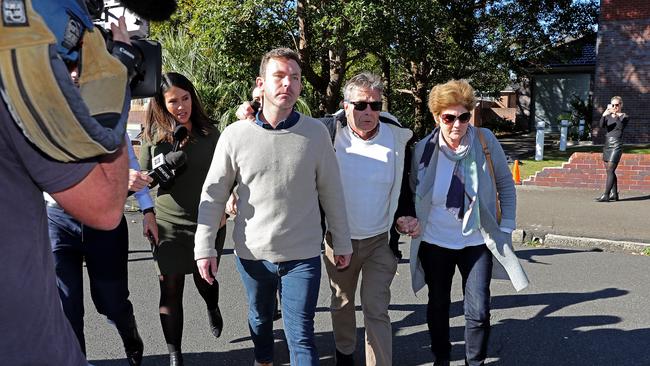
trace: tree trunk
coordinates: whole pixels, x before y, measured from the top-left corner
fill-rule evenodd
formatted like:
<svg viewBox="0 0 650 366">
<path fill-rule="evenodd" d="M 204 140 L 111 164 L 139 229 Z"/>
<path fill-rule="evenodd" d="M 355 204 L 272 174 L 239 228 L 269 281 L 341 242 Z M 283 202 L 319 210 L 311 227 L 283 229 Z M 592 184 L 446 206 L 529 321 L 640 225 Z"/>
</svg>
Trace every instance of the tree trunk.
<svg viewBox="0 0 650 366">
<path fill-rule="evenodd" d="M 349 24 L 347 21 L 343 21 L 340 27 L 336 28 L 333 33 L 333 37 L 337 40 L 336 46 L 329 50 L 328 54 L 329 60 L 329 80 L 326 92 L 326 113 L 335 113 L 339 108 L 341 100 L 341 88 L 343 80 L 345 76 L 347 60 L 347 47 L 343 40 L 349 28 Z"/>
<path fill-rule="evenodd" d="M 428 98 L 427 97 L 428 92 L 427 87 L 427 79 L 424 67 L 420 64 L 415 62 L 411 62 L 411 73 L 414 89 L 413 97 L 414 99 L 414 124 L 413 128 L 414 134 L 420 138 L 424 137 L 427 132 L 431 130 L 433 126 L 429 126 L 431 118 L 428 118 L 429 111 L 427 105 Z"/>
<path fill-rule="evenodd" d="M 309 83 L 313 86 L 315 90 L 321 97 L 319 108 L 322 112 L 326 109 L 327 101 L 326 97 L 329 80 L 329 74 L 323 73 L 323 76 L 317 74 L 312 67 L 312 56 L 309 44 L 311 40 L 311 31 L 310 24 L 307 18 L 307 8 L 309 5 L 309 0 L 298 0 L 296 3 L 296 8 L 299 30 L 299 38 L 298 51 L 301 61 L 301 68 L 302 74 Z M 327 66 L 327 60 L 321 60 L 321 66 Z M 320 68 L 323 70 L 328 70 L 328 68 Z"/>
<path fill-rule="evenodd" d="M 333 50 L 329 50 L 330 60 L 330 67 L 329 71 L 330 79 L 327 87 L 326 96 L 326 113 L 335 113 L 339 108 L 341 97 L 341 85 L 345 71 L 345 66 L 346 53 L 344 49 L 339 49 L 338 54 Z"/>
<path fill-rule="evenodd" d="M 383 99 L 383 110 L 391 112 L 391 98 L 392 94 L 391 83 L 391 67 L 390 63 L 386 57 L 381 57 L 382 77 L 383 82 L 384 86 Z"/>
</svg>

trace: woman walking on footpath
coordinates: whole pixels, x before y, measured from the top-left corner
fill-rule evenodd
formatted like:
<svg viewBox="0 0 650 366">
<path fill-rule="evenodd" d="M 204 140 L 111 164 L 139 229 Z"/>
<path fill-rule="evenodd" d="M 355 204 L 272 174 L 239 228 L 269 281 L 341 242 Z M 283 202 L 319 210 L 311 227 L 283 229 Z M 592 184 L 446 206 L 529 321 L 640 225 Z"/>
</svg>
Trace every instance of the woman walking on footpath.
<svg viewBox="0 0 650 366">
<path fill-rule="evenodd" d="M 397 221 L 400 232 L 413 236 L 411 243 L 411 271 L 413 291 L 417 292 L 426 284 L 428 288 L 427 321 L 435 365 L 449 365 L 451 349 L 449 338 L 449 315 L 451 287 L 456 266 L 460 271 L 464 296 L 465 334 L 465 364 L 471 366 L 484 365 L 490 329 L 490 286 L 493 258 L 497 259 L 506 270 L 516 290 L 520 290 L 528 286 L 528 280 L 512 248 L 512 232 L 515 228 L 516 192 L 503 150 L 496 138 L 489 130 L 472 126 L 469 122 L 475 105 L 474 89 L 464 80 L 453 80 L 436 86 L 430 92 L 428 105 L 437 125 L 434 131 L 416 145 L 413 156 L 410 181 L 414 195 L 417 218 L 401 216 Z"/>
<path fill-rule="evenodd" d="M 606 130 L 606 139 L 603 151 L 603 160 L 605 164 L 607 176 L 605 190 L 601 196 L 595 199 L 598 202 L 618 201 L 619 197 L 617 183 L 617 177 L 615 172 L 622 155 L 622 134 L 629 121 L 627 114 L 621 112 L 623 104 L 621 96 L 614 96 L 601 118 L 600 123 L 600 127 Z"/>
<path fill-rule="evenodd" d="M 214 281 L 212 285 L 201 279 L 194 261 L 194 235 L 197 224 L 198 208 L 202 186 L 208 171 L 216 144 L 220 134 L 203 109 L 194 87 L 186 77 L 177 73 L 168 73 L 163 76 L 161 90 L 151 101 L 147 112 L 140 161 L 140 165 L 146 170 L 152 170 L 152 157 L 172 152 L 175 146 L 186 155 L 186 163 L 177 168 L 172 182 L 159 187 L 155 203 L 159 237 L 151 236 L 153 254 L 159 274 L 160 294 L 159 313 L 164 336 L 170 355 L 170 366 L 183 366 L 181 347 L 183 325 L 183 312 L 182 303 L 185 275 L 192 274 L 196 288 L 206 304 L 210 329 L 215 337 L 220 337 L 223 325 L 223 320 L 218 306 L 219 290 L 218 282 Z M 223 248 L 225 236 L 224 220 L 218 233 L 215 246 L 220 257 Z M 178 125 L 187 128 L 187 136 L 180 141 L 174 141 L 174 132 Z"/>
</svg>

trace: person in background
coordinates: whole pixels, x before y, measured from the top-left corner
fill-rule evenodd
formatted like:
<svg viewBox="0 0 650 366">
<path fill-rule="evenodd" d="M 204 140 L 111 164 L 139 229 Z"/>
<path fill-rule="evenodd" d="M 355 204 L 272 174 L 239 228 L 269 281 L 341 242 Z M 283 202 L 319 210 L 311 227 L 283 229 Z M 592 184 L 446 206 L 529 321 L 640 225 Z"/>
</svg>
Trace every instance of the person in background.
<svg viewBox="0 0 650 366">
<path fill-rule="evenodd" d="M 604 161 L 607 175 L 604 194 L 594 200 L 598 202 L 618 201 L 619 197 L 617 182 L 616 169 L 620 161 L 622 154 L 622 134 L 629 121 L 628 115 L 622 112 L 623 103 L 621 96 L 614 96 L 600 119 L 600 127 L 606 130 L 606 139 L 603 151 L 603 161 Z"/>
<path fill-rule="evenodd" d="M 194 234 L 196 230 L 200 193 L 220 134 L 205 112 L 193 85 L 185 76 L 172 72 L 164 74 L 160 92 L 153 97 L 147 110 L 140 160 L 140 165 L 146 170 L 152 170 L 152 157 L 172 152 L 176 143 L 187 156 L 187 162 L 177 169 L 172 183 L 158 188 L 155 204 L 158 231 L 158 235 L 151 235 L 152 248 L 159 275 L 160 293 L 159 313 L 163 332 L 170 356 L 170 366 L 182 366 L 183 297 L 185 274 L 191 274 L 197 289 L 206 304 L 210 329 L 214 337 L 219 337 L 223 327 L 223 321 L 218 304 L 219 294 L 219 285 L 217 281 L 209 283 L 201 279 L 194 261 Z M 217 220 L 218 231 L 210 244 L 218 259 L 221 255 L 225 237 L 225 216 L 221 215 Z M 175 142 L 173 132 L 177 125 L 184 126 L 189 133 L 183 141 Z"/>
<path fill-rule="evenodd" d="M 445 83 L 434 86 L 430 93 L 428 105 L 436 124 L 436 128 L 416 145 L 413 156 L 410 177 L 417 217 L 403 216 L 398 219 L 398 230 L 411 236 L 411 273 L 413 290 L 417 293 L 426 283 L 428 288 L 427 321 L 435 365 L 449 365 L 451 346 L 449 338 L 449 313 L 452 280 L 457 266 L 460 272 L 464 297 L 465 333 L 465 364 L 471 366 L 484 365 L 490 330 L 490 286 L 493 258 L 497 259 L 507 272 L 517 292 L 528 285 L 528 280 L 513 250 L 511 233 L 516 228 L 516 191 L 504 152 L 494 135 L 487 129 L 474 127 L 469 123 L 475 104 L 474 90 L 466 80 L 451 80 Z"/>
<path fill-rule="evenodd" d="M 314 337 L 314 320 L 321 274 L 320 247 L 322 240 L 320 221 L 319 201 L 327 216 L 332 234 L 335 260 L 339 269 L 347 268 L 352 253 L 338 168 L 328 133 L 320 122 L 295 111 L 294 107 L 301 90 L 301 73 L 299 56 L 292 50 L 280 48 L 268 52 L 262 58 L 259 75 L 256 80 L 257 87 L 263 89 L 264 107 L 254 120 L 240 120 L 226 127 L 216 148 L 208 176 L 203 187 L 196 235 L 195 258 L 202 278 L 210 284 L 214 281 L 218 271 L 217 251 L 211 247 L 218 230 L 217 223 L 224 209 L 234 183 L 238 184 L 237 215 L 234 220 L 233 239 L 235 247 L 237 266 L 247 293 L 249 309 L 248 320 L 254 347 L 254 365 L 271 365 L 273 361 L 273 312 L 278 284 L 281 283 L 282 315 L 292 365 L 319 365 L 319 359 Z"/>
</svg>

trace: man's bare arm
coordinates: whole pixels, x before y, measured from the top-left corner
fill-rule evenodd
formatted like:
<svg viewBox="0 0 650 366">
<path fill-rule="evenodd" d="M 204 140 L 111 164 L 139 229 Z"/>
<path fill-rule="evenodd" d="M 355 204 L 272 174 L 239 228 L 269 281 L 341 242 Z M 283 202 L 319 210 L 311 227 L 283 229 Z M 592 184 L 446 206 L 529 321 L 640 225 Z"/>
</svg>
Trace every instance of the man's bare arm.
<svg viewBox="0 0 650 366">
<path fill-rule="evenodd" d="M 112 230 L 119 224 L 123 214 L 125 200 L 127 196 L 128 178 L 128 154 L 124 143 L 119 150 L 102 158 L 92 171 L 81 181 L 75 185 L 65 190 L 50 195 L 62 206 L 64 210 L 84 224 L 100 230 Z"/>
</svg>

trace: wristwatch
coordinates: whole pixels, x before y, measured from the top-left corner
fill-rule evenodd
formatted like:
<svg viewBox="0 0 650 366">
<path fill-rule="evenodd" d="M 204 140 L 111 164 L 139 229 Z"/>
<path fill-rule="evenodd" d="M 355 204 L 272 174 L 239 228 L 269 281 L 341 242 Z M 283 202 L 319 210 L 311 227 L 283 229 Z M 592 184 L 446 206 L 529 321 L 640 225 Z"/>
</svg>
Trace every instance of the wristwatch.
<svg viewBox="0 0 650 366">
<path fill-rule="evenodd" d="M 155 216 L 155 211 L 153 207 L 148 207 L 150 208 L 147 208 L 143 210 L 142 209 L 142 214 L 144 215 L 150 212 L 154 214 Z"/>
</svg>

